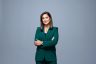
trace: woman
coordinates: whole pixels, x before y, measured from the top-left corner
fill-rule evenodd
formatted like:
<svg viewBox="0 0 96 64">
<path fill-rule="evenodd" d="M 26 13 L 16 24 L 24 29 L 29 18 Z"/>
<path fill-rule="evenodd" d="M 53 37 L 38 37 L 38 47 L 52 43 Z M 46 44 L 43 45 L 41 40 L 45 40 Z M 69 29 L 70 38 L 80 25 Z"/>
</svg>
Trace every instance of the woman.
<svg viewBox="0 0 96 64">
<path fill-rule="evenodd" d="M 35 34 L 35 43 L 34 41 L 35 46 L 37 46 L 35 58 L 36 64 L 57 64 L 56 49 L 56 47 L 55 47 L 58 41 L 59 34 L 58 33 L 58 27 L 53 27 L 53 24 L 51 14 L 48 12 L 46 11 L 42 13 L 40 17 L 41 25 L 39 28 L 38 26 Z"/>
</svg>

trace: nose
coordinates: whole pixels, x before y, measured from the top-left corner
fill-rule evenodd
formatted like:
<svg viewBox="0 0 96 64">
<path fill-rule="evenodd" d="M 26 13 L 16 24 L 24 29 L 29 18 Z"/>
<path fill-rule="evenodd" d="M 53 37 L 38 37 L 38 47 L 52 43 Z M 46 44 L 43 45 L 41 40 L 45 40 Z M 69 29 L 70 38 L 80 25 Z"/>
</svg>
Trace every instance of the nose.
<svg viewBox="0 0 96 64">
<path fill-rule="evenodd" d="M 46 21 L 46 19 L 43 20 Z"/>
</svg>

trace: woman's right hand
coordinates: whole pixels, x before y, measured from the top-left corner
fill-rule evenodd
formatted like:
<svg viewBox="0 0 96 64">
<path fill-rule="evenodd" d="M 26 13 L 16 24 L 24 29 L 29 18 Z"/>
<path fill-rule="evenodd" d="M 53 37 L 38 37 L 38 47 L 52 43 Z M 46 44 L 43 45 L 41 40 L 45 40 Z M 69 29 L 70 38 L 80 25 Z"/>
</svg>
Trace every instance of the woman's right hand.
<svg viewBox="0 0 96 64">
<path fill-rule="evenodd" d="M 35 46 L 39 46 L 42 45 L 43 41 L 38 40 L 34 42 Z"/>
</svg>

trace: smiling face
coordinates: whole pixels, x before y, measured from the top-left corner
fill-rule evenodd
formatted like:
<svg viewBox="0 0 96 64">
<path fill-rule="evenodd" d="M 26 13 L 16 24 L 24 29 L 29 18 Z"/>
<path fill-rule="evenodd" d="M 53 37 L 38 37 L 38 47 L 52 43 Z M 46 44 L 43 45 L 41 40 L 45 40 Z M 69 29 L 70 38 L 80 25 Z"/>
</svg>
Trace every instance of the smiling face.
<svg viewBox="0 0 96 64">
<path fill-rule="evenodd" d="M 52 17 L 50 13 L 46 11 L 44 12 L 40 15 L 40 23 L 41 27 L 40 25 L 41 29 L 45 26 L 50 26 L 51 29 L 53 26 Z"/>
<path fill-rule="evenodd" d="M 48 25 L 50 22 L 50 18 L 47 14 L 43 14 L 42 19 L 42 21 L 44 25 Z"/>
</svg>

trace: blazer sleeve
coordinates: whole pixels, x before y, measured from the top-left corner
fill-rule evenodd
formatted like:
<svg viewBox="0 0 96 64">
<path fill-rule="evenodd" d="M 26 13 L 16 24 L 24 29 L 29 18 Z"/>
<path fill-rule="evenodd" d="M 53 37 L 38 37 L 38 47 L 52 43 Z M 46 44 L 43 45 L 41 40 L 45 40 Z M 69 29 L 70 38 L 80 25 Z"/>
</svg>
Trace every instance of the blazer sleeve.
<svg viewBox="0 0 96 64">
<path fill-rule="evenodd" d="M 39 39 L 39 34 L 38 36 L 39 32 L 39 27 L 37 27 L 35 34 L 34 42 L 35 41 Z"/>
<path fill-rule="evenodd" d="M 58 28 L 56 26 L 55 31 L 55 32 L 52 39 L 49 41 L 43 41 L 43 43 L 42 48 L 55 46 L 57 44 L 59 36 L 58 32 Z"/>
</svg>

